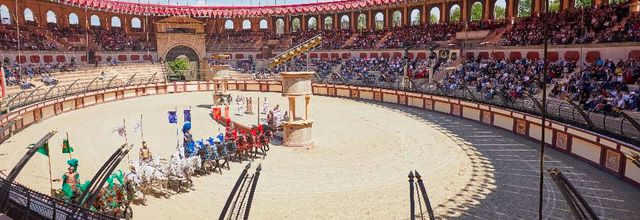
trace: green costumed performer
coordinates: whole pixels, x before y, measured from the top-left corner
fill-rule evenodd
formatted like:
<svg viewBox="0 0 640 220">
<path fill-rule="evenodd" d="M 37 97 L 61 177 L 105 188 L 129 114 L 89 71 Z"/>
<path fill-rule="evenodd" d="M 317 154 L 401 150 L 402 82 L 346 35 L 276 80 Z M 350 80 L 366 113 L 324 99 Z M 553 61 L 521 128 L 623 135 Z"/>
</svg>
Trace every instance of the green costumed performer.
<svg viewBox="0 0 640 220">
<path fill-rule="evenodd" d="M 79 162 L 76 158 L 67 160 L 67 164 L 69 165 L 68 171 L 63 174 L 62 179 L 62 190 L 67 199 L 71 201 L 75 196 L 79 196 L 81 192 L 84 192 L 90 181 L 85 182 L 85 184 L 80 184 L 80 176 L 78 172 L 77 174 L 77 169 Z"/>
</svg>

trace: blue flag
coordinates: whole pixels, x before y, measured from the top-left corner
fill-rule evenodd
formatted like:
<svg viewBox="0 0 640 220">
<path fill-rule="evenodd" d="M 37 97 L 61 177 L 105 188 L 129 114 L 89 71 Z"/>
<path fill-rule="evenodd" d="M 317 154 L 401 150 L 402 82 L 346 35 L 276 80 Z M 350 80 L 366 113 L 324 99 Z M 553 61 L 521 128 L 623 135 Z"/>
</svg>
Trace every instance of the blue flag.
<svg viewBox="0 0 640 220">
<path fill-rule="evenodd" d="M 188 110 L 184 110 L 184 122 L 191 122 L 191 118 L 190 109 L 186 109 Z"/>
<path fill-rule="evenodd" d="M 176 111 L 169 111 L 168 113 L 168 117 L 169 123 L 176 124 L 177 122 L 177 115 Z"/>
</svg>

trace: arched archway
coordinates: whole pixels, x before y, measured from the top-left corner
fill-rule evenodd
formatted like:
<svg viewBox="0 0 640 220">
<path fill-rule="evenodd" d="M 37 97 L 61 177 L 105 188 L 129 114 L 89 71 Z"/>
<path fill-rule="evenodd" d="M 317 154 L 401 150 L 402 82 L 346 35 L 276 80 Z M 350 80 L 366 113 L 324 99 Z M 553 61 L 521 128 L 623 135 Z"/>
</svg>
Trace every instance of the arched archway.
<svg viewBox="0 0 640 220">
<path fill-rule="evenodd" d="M 131 27 L 134 29 L 140 29 L 142 28 L 141 21 L 139 18 L 135 17 L 134 17 L 131 22 Z"/>
<path fill-rule="evenodd" d="M 324 29 L 327 30 L 332 30 L 333 24 L 333 18 L 330 16 L 326 16 L 328 17 L 325 17 L 324 25 Z"/>
<path fill-rule="evenodd" d="M 359 30 L 363 30 L 367 28 L 367 19 L 365 14 L 359 14 L 357 18 L 357 29 Z"/>
<path fill-rule="evenodd" d="M 350 28 L 350 20 L 349 16 L 345 15 L 344 14 L 341 18 L 340 23 L 341 29 L 346 30 Z"/>
<path fill-rule="evenodd" d="M 420 25 L 421 21 L 421 11 L 418 9 L 413 9 L 411 12 L 410 16 L 411 26 L 415 26 Z"/>
<path fill-rule="evenodd" d="M 382 12 L 377 12 L 374 18 L 375 20 L 375 28 L 376 30 L 380 30 L 384 29 L 384 14 Z"/>
<path fill-rule="evenodd" d="M 245 30 L 250 30 L 252 25 L 251 23 L 252 22 L 248 20 L 244 20 L 242 23 L 242 29 Z"/>
<path fill-rule="evenodd" d="M 398 10 L 394 12 L 393 11 L 392 18 L 392 27 L 398 27 L 402 26 L 402 13 Z"/>
<path fill-rule="evenodd" d="M 308 19 L 307 26 L 307 30 L 317 30 L 317 19 L 314 17 L 312 17 Z"/>
<path fill-rule="evenodd" d="M 484 7 L 484 5 L 480 2 L 476 2 L 472 4 L 471 9 L 470 17 L 470 21 L 479 21 L 483 19 Z"/>
<path fill-rule="evenodd" d="M 180 56 L 186 56 L 189 60 L 191 62 L 198 62 L 200 59 L 198 54 L 197 51 L 192 48 L 188 46 L 182 45 L 177 45 L 168 50 L 165 56 L 165 61 L 173 61 L 176 59 Z"/>
<path fill-rule="evenodd" d="M 74 13 L 70 13 L 68 17 L 69 26 L 70 25 L 79 25 L 79 17 Z"/>
<path fill-rule="evenodd" d="M 455 4 L 451 6 L 449 14 L 449 20 L 452 22 L 459 22 L 461 17 L 461 7 L 457 4 Z"/>
<path fill-rule="evenodd" d="M 46 14 L 46 19 L 47 23 L 57 24 L 57 15 L 52 11 L 48 11 Z"/>
<path fill-rule="evenodd" d="M 120 18 L 116 16 L 113 16 L 111 19 L 111 27 L 120 28 L 122 27 L 122 23 Z"/>
<path fill-rule="evenodd" d="M 6 5 L 0 5 L 0 19 L 2 24 L 11 24 L 11 17 L 9 9 Z"/>
<path fill-rule="evenodd" d="M 505 19 L 506 17 L 506 4 L 507 4 L 505 0 L 497 0 L 494 5 L 493 16 L 494 19 L 497 20 Z"/>
<path fill-rule="evenodd" d="M 285 24 L 283 19 L 282 18 L 278 18 L 276 22 L 276 33 L 279 34 L 284 34 L 284 26 Z"/>
<path fill-rule="evenodd" d="M 259 25 L 259 29 L 264 30 L 268 29 L 268 23 L 266 19 L 262 19 L 261 21 L 260 19 Z"/>
<path fill-rule="evenodd" d="M 299 18 L 294 18 L 291 22 L 291 32 L 300 32 L 301 28 L 301 22 Z"/>
<path fill-rule="evenodd" d="M 31 9 L 30 8 L 26 8 L 24 11 L 24 20 L 26 21 L 35 22 L 35 17 Z"/>
<path fill-rule="evenodd" d="M 429 13 L 429 23 L 433 24 L 437 24 L 440 23 L 440 8 L 438 7 L 433 7 Z"/>
</svg>

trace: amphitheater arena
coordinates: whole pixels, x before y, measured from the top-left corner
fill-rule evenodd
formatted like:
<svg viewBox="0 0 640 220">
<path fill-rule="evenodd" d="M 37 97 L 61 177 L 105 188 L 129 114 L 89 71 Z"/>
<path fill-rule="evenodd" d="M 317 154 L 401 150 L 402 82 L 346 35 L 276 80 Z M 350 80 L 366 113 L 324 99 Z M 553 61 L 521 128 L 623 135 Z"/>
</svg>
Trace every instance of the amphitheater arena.
<svg viewBox="0 0 640 220">
<path fill-rule="evenodd" d="M 0 124 L 0 218 L 5 219 L 250 219 L 636 219 L 640 212 L 640 116 L 638 112 L 640 64 L 640 3 L 636 1 L 556 1 L 524 0 L 449 1 L 349 0 L 326 2 L 225 2 L 101 1 L 79 0 L 0 0 L 0 58 L 3 76 Z M 275 106 L 287 113 L 282 130 L 276 130 L 267 152 L 241 158 L 229 153 L 229 164 L 209 172 L 189 160 L 208 156 L 176 157 L 183 144 L 184 110 L 190 110 L 191 134 L 196 141 L 224 133 L 228 122 L 241 133 L 258 124 L 271 124 L 267 117 L 277 117 Z M 70 157 L 79 160 L 77 171 L 82 182 L 90 179 L 93 184 L 71 199 L 55 193 L 63 188 Z M 156 179 L 128 180 L 143 175 L 138 162 L 143 140 L 148 144 L 157 168 Z M 228 94 L 232 99 L 226 112 L 213 98 Z M 312 138 L 312 145 L 301 147 L 289 144 L 299 138 Z M 245 114 L 246 103 L 238 104 L 238 97 L 251 98 L 251 113 Z M 60 152 L 65 138 L 75 150 L 70 154 Z M 176 124 L 166 120 L 169 111 L 177 111 Z M 178 60 L 187 60 L 187 70 L 175 67 Z M 297 126 L 309 126 L 301 133 L 290 133 Z M 551 62 L 545 73 L 541 59 Z M 37 153 L 48 145 L 48 156 Z M 136 164 L 138 172 L 132 172 L 129 164 Z M 120 170 L 125 180 L 117 181 Z M 153 192 L 143 191 L 148 183 Z M 172 162 L 181 161 L 174 171 Z"/>
</svg>

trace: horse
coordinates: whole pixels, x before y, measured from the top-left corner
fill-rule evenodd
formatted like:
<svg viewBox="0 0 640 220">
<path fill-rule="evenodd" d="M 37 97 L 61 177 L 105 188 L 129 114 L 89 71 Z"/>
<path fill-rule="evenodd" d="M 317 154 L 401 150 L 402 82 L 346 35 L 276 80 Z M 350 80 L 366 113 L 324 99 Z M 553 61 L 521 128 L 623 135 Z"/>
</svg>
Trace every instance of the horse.
<svg viewBox="0 0 640 220">
<path fill-rule="evenodd" d="M 161 166 L 151 163 L 139 163 L 131 162 L 129 168 L 130 166 L 130 172 L 125 175 L 125 182 L 127 187 L 136 188 L 140 191 L 143 196 L 142 200 L 144 205 L 146 202 L 146 195 L 151 192 L 164 194 L 166 199 L 170 193 L 164 189 L 167 189 L 168 178 L 167 174 L 163 170 Z"/>
</svg>

